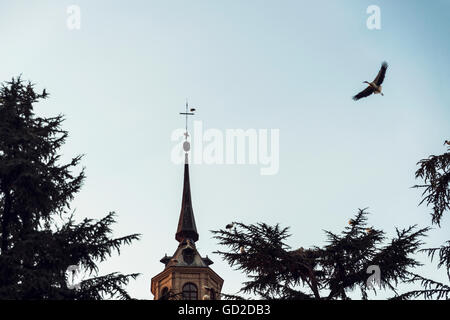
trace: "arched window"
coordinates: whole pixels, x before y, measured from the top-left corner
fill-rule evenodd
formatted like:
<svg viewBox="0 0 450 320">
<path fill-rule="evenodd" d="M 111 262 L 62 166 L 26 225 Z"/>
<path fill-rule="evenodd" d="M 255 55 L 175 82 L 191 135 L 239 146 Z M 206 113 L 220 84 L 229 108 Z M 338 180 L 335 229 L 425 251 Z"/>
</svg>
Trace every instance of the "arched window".
<svg viewBox="0 0 450 320">
<path fill-rule="evenodd" d="M 167 300 L 168 298 L 169 291 L 168 287 L 165 287 L 161 290 L 159 299 L 162 300 Z"/>
<path fill-rule="evenodd" d="M 191 283 L 187 283 L 183 286 L 182 291 L 183 299 L 186 300 L 197 300 L 198 298 L 198 292 L 197 287 L 195 284 Z"/>
</svg>

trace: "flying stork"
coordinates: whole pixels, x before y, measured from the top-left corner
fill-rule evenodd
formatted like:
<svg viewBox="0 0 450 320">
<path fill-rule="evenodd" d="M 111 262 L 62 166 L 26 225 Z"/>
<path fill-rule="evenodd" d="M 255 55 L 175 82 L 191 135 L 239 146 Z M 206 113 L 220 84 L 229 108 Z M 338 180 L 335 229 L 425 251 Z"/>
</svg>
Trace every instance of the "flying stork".
<svg viewBox="0 0 450 320">
<path fill-rule="evenodd" d="M 371 82 L 365 81 L 362 83 L 367 83 L 368 87 L 354 96 L 352 99 L 356 101 L 362 98 L 370 96 L 372 94 L 380 94 L 383 96 L 381 83 L 382 84 L 383 83 L 388 65 L 386 62 L 383 62 L 381 67 L 376 78 Z"/>
</svg>

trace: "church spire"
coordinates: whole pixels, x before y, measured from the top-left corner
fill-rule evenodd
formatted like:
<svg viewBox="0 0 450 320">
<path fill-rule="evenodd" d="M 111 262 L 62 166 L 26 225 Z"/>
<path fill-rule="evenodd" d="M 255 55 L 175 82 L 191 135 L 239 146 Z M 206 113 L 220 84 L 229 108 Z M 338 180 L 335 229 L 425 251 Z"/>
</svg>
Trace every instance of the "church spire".
<svg viewBox="0 0 450 320">
<path fill-rule="evenodd" d="M 197 232 L 193 210 L 192 206 L 189 173 L 188 155 L 186 152 L 185 157 L 184 180 L 181 211 L 180 214 L 177 231 L 175 237 L 177 241 L 182 242 L 189 239 L 194 242 L 198 241 L 199 236 Z"/>
<path fill-rule="evenodd" d="M 196 227 L 192 205 L 189 171 L 189 163 L 188 159 L 190 148 L 189 136 L 187 128 L 187 117 L 194 114 L 195 108 L 188 109 L 188 105 L 186 102 L 186 112 L 180 114 L 186 115 L 186 125 L 185 140 L 183 144 L 183 148 L 185 153 L 184 176 L 182 202 L 178 225 L 175 237 L 179 244 L 173 255 L 169 256 L 167 254 L 159 261 L 165 265 L 164 270 L 152 278 L 151 283 L 151 291 L 156 299 L 179 299 L 186 300 L 215 299 L 220 300 L 223 283 L 223 279 L 213 271 L 209 266 L 214 263 L 207 257 L 202 257 L 197 250 L 195 243 L 199 237 Z"/>
<path fill-rule="evenodd" d="M 186 125 L 185 140 L 183 147 L 185 154 L 184 181 L 183 188 L 182 203 L 180 215 L 176 234 L 175 239 L 181 243 L 186 240 L 190 240 L 195 243 L 198 240 L 199 236 L 197 232 L 194 215 L 192 207 L 190 184 L 189 174 L 188 153 L 190 149 L 190 144 L 187 140 L 188 136 L 189 136 L 187 128 L 187 117 L 194 114 L 195 109 L 188 109 L 188 104 L 186 101 L 186 112 L 181 114 L 186 116 Z"/>
</svg>

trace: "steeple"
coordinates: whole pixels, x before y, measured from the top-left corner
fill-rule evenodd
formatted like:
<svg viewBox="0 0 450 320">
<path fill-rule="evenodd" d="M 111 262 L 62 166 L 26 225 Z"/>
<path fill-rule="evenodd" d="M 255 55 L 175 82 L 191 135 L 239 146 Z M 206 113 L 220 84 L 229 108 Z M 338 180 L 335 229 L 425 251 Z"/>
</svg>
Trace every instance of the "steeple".
<svg viewBox="0 0 450 320">
<path fill-rule="evenodd" d="M 183 148 L 185 153 L 184 176 L 182 200 L 181 208 L 177 230 L 175 237 L 179 244 L 173 255 L 169 256 L 167 254 L 159 261 L 165 265 L 164 270 L 152 278 L 151 283 L 151 291 L 155 299 L 200 300 L 221 299 L 221 292 L 224 280 L 209 267 L 214 262 L 207 257 L 202 257 L 196 248 L 195 242 L 199 239 L 192 206 L 190 184 L 188 154 L 190 150 L 190 144 L 188 140 L 187 119 L 188 115 L 194 115 L 195 108 L 188 109 L 188 105 L 186 101 L 186 112 L 180 114 L 186 116 L 186 125 L 185 140 L 183 144 Z"/>
<path fill-rule="evenodd" d="M 194 242 L 198 241 L 199 236 L 197 232 L 193 210 L 192 206 L 190 184 L 189 173 L 188 154 L 186 151 L 185 155 L 184 176 L 183 194 L 182 197 L 182 203 L 178 225 L 177 231 L 175 237 L 175 239 L 181 243 L 186 240 L 190 240 Z"/>
<path fill-rule="evenodd" d="M 191 194 L 190 188 L 189 173 L 188 153 L 190 150 L 190 144 L 188 140 L 189 134 L 188 132 L 187 119 L 189 115 L 194 115 L 195 108 L 188 109 L 188 104 L 187 100 L 185 105 L 186 111 L 180 114 L 185 116 L 186 120 L 185 142 L 183 144 L 183 148 L 185 152 L 184 184 L 183 187 L 182 203 L 178 226 L 176 234 L 175 239 L 181 243 L 188 240 L 192 241 L 194 243 L 198 240 L 199 236 L 197 232 L 194 215 L 192 207 Z"/>
</svg>

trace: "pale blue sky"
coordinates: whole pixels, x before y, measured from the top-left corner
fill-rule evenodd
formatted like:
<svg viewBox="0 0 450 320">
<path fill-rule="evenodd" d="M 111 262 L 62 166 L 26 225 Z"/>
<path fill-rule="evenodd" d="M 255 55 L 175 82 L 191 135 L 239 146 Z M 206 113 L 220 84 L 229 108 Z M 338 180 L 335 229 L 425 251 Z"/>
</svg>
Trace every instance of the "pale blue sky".
<svg viewBox="0 0 450 320">
<path fill-rule="evenodd" d="M 324 244 L 324 229 L 339 232 L 358 208 L 370 207 L 370 223 L 392 235 L 395 231 L 394 226 L 403 227 L 413 224 L 428 226 L 431 220 L 426 207 L 417 207 L 421 192 L 412 188 L 417 161 L 429 155 L 444 152 L 443 141 L 449 138 L 450 62 L 450 1 L 255 1 L 0 1 L 0 82 L 20 74 L 48 90 L 52 98 L 36 106 L 38 115 L 66 114 L 70 137 L 63 151 L 65 158 L 81 153 L 86 154 L 83 164 L 87 169 L 87 181 L 73 204 L 79 219 L 86 217 L 100 218 L 113 209 L 119 214 L 116 235 L 143 233 L 143 239 L 102 265 L 101 271 L 139 272 L 143 275 L 127 287 L 135 297 L 151 299 L 150 279 L 164 269 L 159 258 L 175 251 L 177 244 L 174 238 L 180 208 L 183 167 L 170 161 L 172 131 L 184 124 L 177 112 L 183 111 L 186 96 L 199 109 L 195 119 L 203 121 L 204 128 L 280 129 L 280 172 L 273 176 L 260 176 L 258 166 L 192 165 L 191 172 L 193 203 L 200 239 L 197 245 L 201 253 L 212 257 L 214 270 L 225 279 L 223 292 L 236 293 L 245 278 L 211 253 L 219 248 L 208 230 L 222 228 L 231 221 L 278 223 L 291 227 L 290 245 L 294 247 Z M 362 80 L 373 80 L 383 59 L 390 63 L 383 89 L 386 94 L 355 102 L 350 97 L 365 87 Z M 66 7 L 72 3 L 81 7 L 81 31 L 71 31 L 66 28 Z M 374 4 L 381 8 L 381 30 L 368 30 L 366 8 Z M 434 229 L 427 240 L 429 245 L 439 245 L 448 239 L 448 218 L 444 218 L 441 229 Z M 431 266 L 423 270 L 425 275 L 444 281 L 445 275 Z"/>
</svg>

